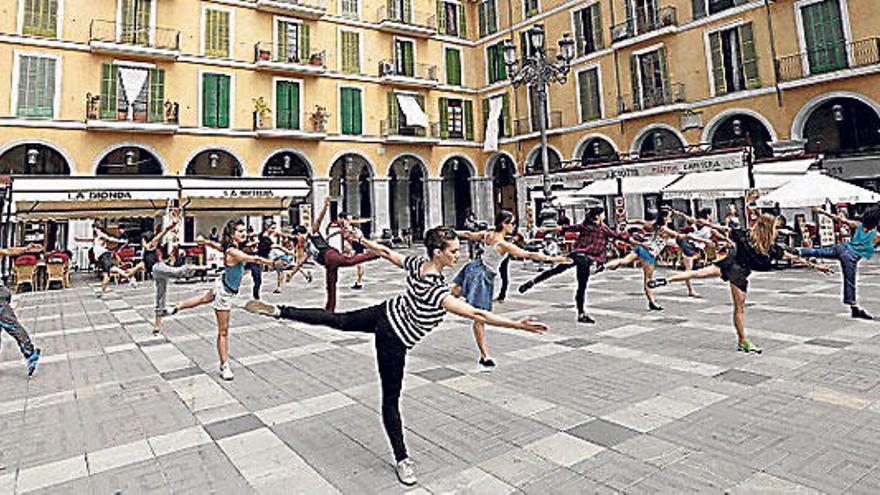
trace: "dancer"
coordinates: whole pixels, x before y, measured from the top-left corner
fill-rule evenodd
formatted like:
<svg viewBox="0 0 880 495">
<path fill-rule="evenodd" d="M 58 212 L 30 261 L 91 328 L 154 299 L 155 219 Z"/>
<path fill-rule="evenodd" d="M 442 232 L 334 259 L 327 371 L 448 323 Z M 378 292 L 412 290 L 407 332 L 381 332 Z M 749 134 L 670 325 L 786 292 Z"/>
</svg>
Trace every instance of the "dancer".
<svg viewBox="0 0 880 495">
<path fill-rule="evenodd" d="M 142 249 L 142 260 L 124 272 L 126 277 L 130 281 L 136 280 L 136 273 L 141 270 L 144 274 L 144 280 L 148 275 L 152 275 L 154 267 L 159 261 L 159 247 L 164 237 L 179 224 L 179 209 L 177 214 L 171 212 L 172 221 L 163 229 L 154 235 L 149 234 L 142 236 L 140 241 Z"/>
<path fill-rule="evenodd" d="M 583 223 L 568 227 L 557 227 L 552 229 L 577 233 L 575 245 L 570 254 L 573 264 L 561 264 L 542 272 L 532 279 L 520 285 L 518 289 L 520 293 L 525 293 L 539 283 L 564 272 L 576 266 L 577 286 L 575 294 L 575 300 L 577 311 L 577 322 L 591 324 L 595 323 L 594 319 L 585 312 L 586 290 L 590 275 L 591 264 L 603 264 L 606 260 L 609 239 L 618 239 L 639 246 L 629 235 L 609 228 L 605 223 L 606 215 L 603 207 L 595 207 L 588 210 L 584 219 Z"/>
<path fill-rule="evenodd" d="M 572 263 L 570 258 L 562 256 L 549 256 L 541 253 L 525 251 L 505 240 L 505 236 L 514 231 L 514 216 L 510 211 L 502 210 L 496 216 L 494 231 L 482 232 L 456 231 L 459 236 L 466 239 L 481 242 L 485 247 L 480 257 L 466 264 L 454 278 L 451 290 L 454 295 L 460 296 L 475 308 L 487 311 L 492 311 L 492 298 L 494 290 L 494 280 L 503 259 L 506 255 L 538 261 L 558 263 Z M 491 371 L 495 366 L 494 360 L 489 357 L 485 339 L 485 322 L 474 320 L 473 331 L 480 355 L 478 363 L 483 371 Z"/>
<path fill-rule="evenodd" d="M 80 242 L 92 242 L 92 251 L 95 261 L 95 265 L 102 274 L 101 291 L 96 297 L 101 298 L 105 295 L 110 279 L 111 272 L 127 280 L 131 280 L 125 271 L 115 265 L 113 261 L 113 254 L 109 248 L 109 243 L 117 243 L 120 247 L 128 242 L 127 240 L 113 237 L 103 231 L 94 224 L 92 230 L 93 234 L 93 238 L 75 238 Z"/>
<path fill-rule="evenodd" d="M 0 277 L 0 327 L 15 339 L 26 362 L 28 377 L 32 376 L 36 369 L 41 353 L 41 349 L 35 347 L 26 330 L 18 320 L 11 306 L 12 292 L 3 282 Z M 42 245 L 31 243 L 24 247 L 0 248 L 0 256 L 15 256 L 27 253 L 38 253 L 42 251 Z"/>
<path fill-rule="evenodd" d="M 329 312 L 334 312 L 336 304 L 336 292 L 339 268 L 354 266 L 364 262 L 372 260 L 378 257 L 374 252 L 367 252 L 348 256 L 341 253 L 336 249 L 330 246 L 326 238 L 320 234 L 320 225 L 327 211 L 331 199 L 327 197 L 324 201 L 322 209 L 312 224 L 310 229 L 304 233 L 299 234 L 300 239 L 307 242 L 306 247 L 307 255 L 302 258 L 293 269 L 297 272 L 310 257 L 314 259 L 325 268 L 326 289 L 326 302 L 325 309 Z M 353 230 L 344 230 L 340 229 L 339 233 L 344 239 L 352 235 Z"/>
<path fill-rule="evenodd" d="M 439 227 L 426 231 L 424 242 L 428 257 L 403 255 L 384 246 L 360 237 L 354 237 L 373 252 L 406 271 L 406 292 L 372 306 L 348 312 L 333 313 L 320 309 L 307 309 L 290 306 L 276 306 L 256 301 L 247 302 L 246 309 L 252 312 L 314 325 L 327 326 L 341 331 L 371 333 L 375 335 L 375 349 L 382 394 L 382 415 L 384 427 L 393 451 L 399 481 L 409 487 L 417 482 L 415 473 L 405 445 L 399 406 L 407 352 L 438 326 L 448 312 L 486 324 L 540 334 L 547 330 L 546 326 L 529 318 L 514 321 L 484 310 L 478 309 L 451 295 L 443 277 L 443 270 L 453 266 L 459 257 L 459 243 L 453 230 Z"/>
<path fill-rule="evenodd" d="M 713 278 L 718 277 L 729 283 L 733 305 L 733 322 L 738 338 L 737 350 L 748 353 L 762 353 L 761 349 L 750 342 L 746 337 L 744 326 L 744 311 L 749 277 L 753 271 L 769 271 L 773 269 L 773 261 L 785 259 L 795 263 L 805 265 L 827 274 L 834 273 L 830 267 L 812 263 L 787 251 L 780 245 L 775 243 L 777 232 L 777 219 L 774 215 L 766 214 L 759 216 L 755 225 L 751 230 L 735 229 L 702 221 L 697 222 L 728 236 L 733 246 L 724 258 L 710 265 L 694 271 L 679 272 L 667 278 L 659 278 L 648 281 L 648 286 L 652 288 L 664 286 L 669 283 L 700 278 Z"/>
<path fill-rule="evenodd" d="M 173 244 L 168 246 L 168 251 L 163 259 L 156 262 L 151 269 L 156 291 L 155 316 L 153 334 L 157 336 L 161 331 L 161 323 L 162 317 L 175 314 L 177 310 L 175 306 L 166 306 L 168 280 L 173 279 L 180 279 L 194 277 L 198 271 L 210 269 L 204 265 L 184 265 L 180 245 Z M 205 244 L 204 240 L 198 239 L 201 244 Z"/>
<path fill-rule="evenodd" d="M 230 220 L 225 225 L 222 232 L 221 250 L 224 258 L 224 270 L 222 275 L 216 279 L 214 287 L 203 294 L 186 300 L 179 303 L 167 311 L 167 315 L 172 315 L 182 310 L 196 307 L 205 304 L 212 303 L 217 323 L 217 347 L 220 364 L 220 374 L 221 378 L 228 381 L 233 380 L 234 375 L 228 363 L 228 331 L 233 298 L 238 294 L 244 272 L 244 265 L 249 262 L 267 266 L 284 266 L 281 262 L 273 262 L 267 259 L 247 254 L 240 248 L 246 241 L 246 228 L 242 220 Z"/>
<path fill-rule="evenodd" d="M 852 236 L 849 241 L 831 247 L 819 248 L 801 248 L 797 249 L 800 256 L 830 259 L 837 259 L 840 263 L 843 280 L 843 302 L 851 308 L 851 318 L 873 320 L 872 316 L 863 309 L 859 307 L 856 301 L 856 281 L 859 262 L 863 259 L 867 260 L 872 257 L 880 241 L 880 234 L 878 234 L 878 224 L 880 224 L 880 207 L 875 206 L 864 213 L 861 222 L 848 219 L 842 214 L 833 215 L 820 208 L 812 208 L 816 213 L 828 217 L 834 221 L 848 226 L 852 232 Z"/>
<path fill-rule="evenodd" d="M 259 257 L 269 259 L 274 244 L 273 235 L 275 230 L 273 221 L 266 221 L 260 233 L 257 237 L 254 252 Z M 250 274 L 253 281 L 252 292 L 252 298 L 255 300 L 261 300 L 262 274 L 262 266 L 257 263 L 246 263 L 246 269 Z"/>
<path fill-rule="evenodd" d="M 640 225 L 647 236 L 646 242 L 639 244 L 628 254 L 622 258 L 609 261 L 599 267 L 598 271 L 617 269 L 620 265 L 627 265 L 639 260 L 643 273 L 643 290 L 648 301 L 648 307 L 650 311 L 662 311 L 663 307 L 657 304 L 653 296 L 653 292 L 647 283 L 652 278 L 656 267 L 657 259 L 670 241 L 679 239 L 682 235 L 668 227 L 670 212 L 664 208 L 659 211 L 656 219 L 652 222 L 647 222 L 640 220 L 630 220 L 629 223 Z"/>
<path fill-rule="evenodd" d="M 499 266 L 499 273 L 501 280 L 501 285 L 499 289 L 499 293 L 495 301 L 502 304 L 506 299 L 507 292 L 509 287 L 509 268 L 511 257 L 509 254 L 504 256 Z"/>
<path fill-rule="evenodd" d="M 685 271 L 692 271 L 700 252 L 704 253 L 707 259 L 711 258 L 710 253 L 714 254 L 716 245 L 714 241 L 720 236 L 722 241 L 726 241 L 723 237 L 705 224 L 711 222 L 711 209 L 705 208 L 698 211 L 695 218 L 684 213 L 670 208 L 670 213 L 683 219 L 692 226 L 693 232 L 682 234 L 677 243 L 681 251 Z M 686 280 L 686 285 L 688 292 L 688 297 L 696 298 L 701 297 L 694 291 L 692 280 Z M 698 223 L 699 219 L 703 223 Z"/>
</svg>

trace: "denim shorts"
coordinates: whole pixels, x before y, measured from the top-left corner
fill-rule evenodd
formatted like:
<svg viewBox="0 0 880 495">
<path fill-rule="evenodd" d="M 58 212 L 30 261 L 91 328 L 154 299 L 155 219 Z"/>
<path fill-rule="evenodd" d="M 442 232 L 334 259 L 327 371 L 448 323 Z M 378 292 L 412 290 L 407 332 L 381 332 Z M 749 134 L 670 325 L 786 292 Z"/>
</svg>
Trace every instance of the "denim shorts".
<svg viewBox="0 0 880 495">
<path fill-rule="evenodd" d="M 638 257 L 646 262 L 651 265 L 656 265 L 656 259 L 648 250 L 641 246 L 636 246 L 633 251 Z"/>
<path fill-rule="evenodd" d="M 683 255 L 687 257 L 692 257 L 698 254 L 699 251 L 696 245 L 691 241 L 686 239 L 677 241 L 677 244 Z"/>
<path fill-rule="evenodd" d="M 461 287 L 461 297 L 475 308 L 490 311 L 492 310 L 492 300 L 494 289 L 494 281 L 495 275 L 488 270 L 481 260 L 473 260 L 466 264 L 458 273 L 455 277 L 453 283 Z"/>
</svg>

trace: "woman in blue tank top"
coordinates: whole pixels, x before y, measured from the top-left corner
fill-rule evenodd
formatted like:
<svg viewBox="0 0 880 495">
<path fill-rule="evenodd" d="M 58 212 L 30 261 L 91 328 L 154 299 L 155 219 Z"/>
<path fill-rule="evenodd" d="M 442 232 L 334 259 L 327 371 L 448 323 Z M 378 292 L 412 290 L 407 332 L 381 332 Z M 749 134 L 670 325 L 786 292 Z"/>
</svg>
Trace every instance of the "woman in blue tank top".
<svg viewBox="0 0 880 495">
<path fill-rule="evenodd" d="M 230 312 L 232 308 L 232 301 L 239 291 L 245 269 L 245 263 L 255 263 L 272 267 L 276 265 L 283 268 L 288 267 L 280 261 L 274 263 L 267 259 L 245 253 L 240 247 L 244 243 L 247 236 L 246 228 L 241 220 L 231 220 L 226 223 L 223 230 L 221 245 L 210 241 L 198 239 L 208 245 L 224 252 L 224 270 L 221 276 L 215 280 L 214 286 L 203 294 L 181 302 L 168 310 L 167 314 L 172 315 L 181 310 L 192 308 L 205 304 L 211 303 L 214 310 L 218 328 L 217 347 L 220 363 L 220 375 L 225 380 L 231 380 L 235 377 L 227 361 L 228 351 L 228 332 Z"/>
<path fill-rule="evenodd" d="M 837 259 L 840 263 L 843 276 L 843 303 L 850 306 L 852 318 L 872 320 L 872 316 L 858 306 L 856 300 L 856 283 L 858 263 L 863 259 L 870 259 L 880 241 L 878 234 L 878 224 L 880 224 L 880 207 L 874 207 L 865 212 L 861 222 L 853 221 L 840 214 L 833 215 L 820 208 L 812 208 L 816 213 L 823 215 L 837 222 L 847 225 L 852 231 L 852 237 L 850 241 L 829 247 L 819 248 L 799 248 L 799 256 L 832 259 Z"/>
</svg>

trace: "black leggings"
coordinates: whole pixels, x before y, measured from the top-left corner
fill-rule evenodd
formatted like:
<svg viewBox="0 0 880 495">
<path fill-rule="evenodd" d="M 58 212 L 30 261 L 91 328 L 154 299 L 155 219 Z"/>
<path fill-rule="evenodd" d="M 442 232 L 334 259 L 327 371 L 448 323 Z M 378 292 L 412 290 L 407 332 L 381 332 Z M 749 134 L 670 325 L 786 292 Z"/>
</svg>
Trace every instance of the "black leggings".
<svg viewBox="0 0 880 495">
<path fill-rule="evenodd" d="M 399 409 L 399 400 L 402 387 L 407 349 L 394 332 L 386 316 L 386 303 L 382 303 L 353 311 L 338 313 L 331 313 L 323 309 L 310 309 L 287 306 L 280 306 L 280 317 L 308 324 L 325 326 L 347 332 L 375 333 L 375 344 L 378 368 L 382 392 L 382 413 L 383 423 L 393 451 L 396 462 L 408 458 L 403 436 L 403 429 Z"/>
<path fill-rule="evenodd" d="M 503 259 L 499 266 L 499 272 L 501 280 L 501 284 L 498 297 L 498 301 L 503 301 L 506 297 L 507 292 L 509 284 L 509 266 L 511 257 L 508 255 L 503 258 Z"/>
<path fill-rule="evenodd" d="M 590 274 L 590 267 L 592 263 L 583 253 L 573 252 L 570 256 L 573 261 L 573 264 L 559 264 L 549 269 L 542 272 L 532 279 L 532 284 L 537 284 L 566 271 L 573 267 L 577 267 L 577 288 L 575 298 L 578 313 L 583 315 L 586 297 L 586 289 Z"/>
<path fill-rule="evenodd" d="M 259 264 L 255 263 L 246 263 L 246 267 L 250 272 L 254 284 L 252 290 L 253 299 L 260 300 L 260 296 L 262 281 L 262 268 Z"/>
</svg>

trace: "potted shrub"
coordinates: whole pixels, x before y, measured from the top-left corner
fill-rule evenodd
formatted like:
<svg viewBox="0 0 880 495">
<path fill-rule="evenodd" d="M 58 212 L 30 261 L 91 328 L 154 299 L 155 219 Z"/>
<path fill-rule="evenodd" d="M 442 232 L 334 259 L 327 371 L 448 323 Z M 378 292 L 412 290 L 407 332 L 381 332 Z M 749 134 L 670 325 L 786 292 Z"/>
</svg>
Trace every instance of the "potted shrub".
<svg viewBox="0 0 880 495">
<path fill-rule="evenodd" d="M 257 97 L 252 99 L 254 107 L 254 128 L 257 129 L 264 128 L 266 121 L 271 113 L 270 109 L 263 97 Z"/>
<path fill-rule="evenodd" d="M 324 62 L 323 58 L 324 58 L 323 54 L 324 53 L 320 52 L 319 53 L 315 53 L 310 56 L 309 60 L 309 64 L 315 66 L 322 66 Z"/>
<path fill-rule="evenodd" d="M 320 133 L 326 133 L 326 123 L 329 117 L 329 113 L 327 113 L 326 108 L 317 104 L 315 111 L 311 114 L 310 118 L 313 130 L 313 132 Z"/>
</svg>

